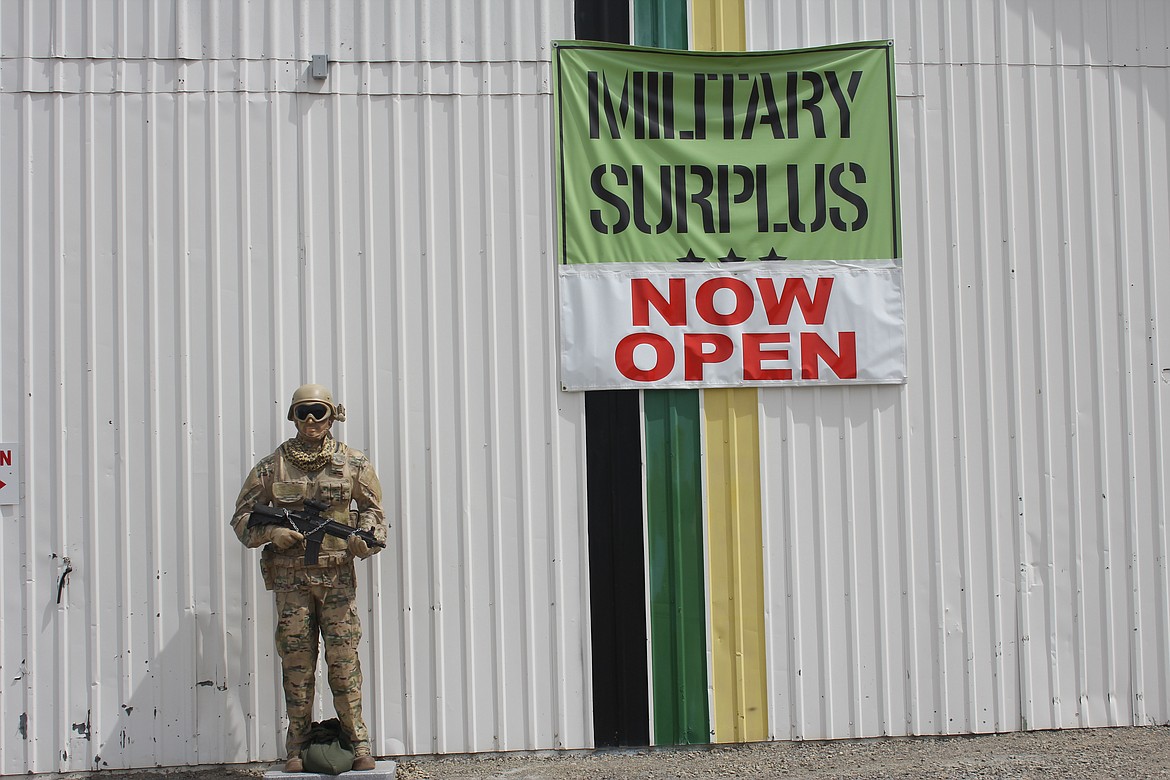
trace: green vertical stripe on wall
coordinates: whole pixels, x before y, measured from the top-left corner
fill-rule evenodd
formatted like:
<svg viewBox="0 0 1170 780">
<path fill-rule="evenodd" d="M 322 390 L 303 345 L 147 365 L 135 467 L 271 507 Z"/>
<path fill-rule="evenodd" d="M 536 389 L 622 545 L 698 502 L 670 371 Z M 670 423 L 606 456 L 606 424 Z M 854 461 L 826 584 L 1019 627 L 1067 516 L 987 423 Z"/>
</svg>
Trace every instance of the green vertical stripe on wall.
<svg viewBox="0 0 1170 780">
<path fill-rule="evenodd" d="M 637 45 L 676 49 L 688 49 L 687 31 L 688 25 L 688 0 L 634 0 L 634 41 Z"/>
<path fill-rule="evenodd" d="M 700 421 L 699 394 L 695 391 L 645 391 L 643 404 L 646 439 L 646 489 L 649 561 L 654 744 L 700 744 L 710 742 L 707 681 L 706 601 L 700 454 Z"/>
<path fill-rule="evenodd" d="M 643 392 L 647 476 L 646 481 L 651 623 L 651 646 L 655 744 L 704 744 L 711 738 L 708 704 L 705 569 L 700 452 L 700 412 L 699 391 L 674 390 Z M 634 0 L 634 44 L 687 50 L 688 0 Z"/>
</svg>

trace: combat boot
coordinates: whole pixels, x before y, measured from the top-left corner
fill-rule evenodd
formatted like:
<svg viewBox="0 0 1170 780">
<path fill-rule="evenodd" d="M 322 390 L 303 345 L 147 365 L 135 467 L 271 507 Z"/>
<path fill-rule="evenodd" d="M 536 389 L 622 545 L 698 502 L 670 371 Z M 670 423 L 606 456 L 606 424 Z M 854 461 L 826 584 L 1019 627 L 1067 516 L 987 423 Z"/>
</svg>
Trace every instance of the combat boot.
<svg viewBox="0 0 1170 780">
<path fill-rule="evenodd" d="M 367 771 L 375 769 L 376 764 L 371 755 L 363 755 L 356 758 L 352 766 L 352 770 L 357 771 Z"/>
<path fill-rule="evenodd" d="M 285 773 L 300 773 L 304 771 L 303 761 L 299 756 L 292 756 L 287 759 L 284 769 Z"/>
</svg>

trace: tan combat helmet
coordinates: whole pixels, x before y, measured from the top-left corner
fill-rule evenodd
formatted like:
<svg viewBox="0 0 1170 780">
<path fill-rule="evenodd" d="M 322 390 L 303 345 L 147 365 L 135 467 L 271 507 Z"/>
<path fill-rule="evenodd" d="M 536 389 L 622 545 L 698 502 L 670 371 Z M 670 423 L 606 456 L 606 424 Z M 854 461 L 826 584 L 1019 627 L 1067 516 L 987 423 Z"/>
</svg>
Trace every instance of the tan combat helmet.
<svg viewBox="0 0 1170 780">
<path fill-rule="evenodd" d="M 322 385 L 310 383 L 301 385 L 294 391 L 287 415 L 289 421 L 294 421 L 293 410 L 297 405 L 307 402 L 320 402 L 329 407 L 333 419 L 339 422 L 344 422 L 346 417 L 344 405 L 334 403 L 332 394 L 329 389 Z"/>
</svg>

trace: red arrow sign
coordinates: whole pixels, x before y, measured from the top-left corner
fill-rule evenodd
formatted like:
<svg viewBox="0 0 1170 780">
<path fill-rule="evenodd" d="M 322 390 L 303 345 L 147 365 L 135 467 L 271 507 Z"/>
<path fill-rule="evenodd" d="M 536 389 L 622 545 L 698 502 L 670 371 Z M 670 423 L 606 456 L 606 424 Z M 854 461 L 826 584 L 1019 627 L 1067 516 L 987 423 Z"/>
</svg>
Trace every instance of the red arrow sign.
<svg viewBox="0 0 1170 780">
<path fill-rule="evenodd" d="M 0 489 L 3 489 L 6 485 L 6 483 L 1 480 L 0 481 Z"/>
</svg>

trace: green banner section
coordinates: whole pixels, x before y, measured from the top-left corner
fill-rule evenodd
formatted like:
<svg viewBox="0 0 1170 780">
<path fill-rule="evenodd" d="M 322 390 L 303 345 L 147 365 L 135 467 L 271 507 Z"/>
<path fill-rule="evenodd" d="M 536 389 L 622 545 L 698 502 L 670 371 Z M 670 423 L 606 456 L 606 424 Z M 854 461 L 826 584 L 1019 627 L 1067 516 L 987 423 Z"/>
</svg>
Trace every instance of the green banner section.
<svg viewBox="0 0 1170 780">
<path fill-rule="evenodd" d="M 560 261 L 565 263 L 884 259 L 900 257 L 892 42 L 863 42 L 784 52 L 685 52 L 593 42 L 557 41 L 555 45 L 553 84 L 556 125 Z"/>
</svg>

